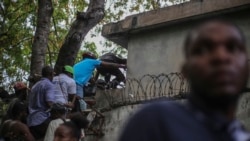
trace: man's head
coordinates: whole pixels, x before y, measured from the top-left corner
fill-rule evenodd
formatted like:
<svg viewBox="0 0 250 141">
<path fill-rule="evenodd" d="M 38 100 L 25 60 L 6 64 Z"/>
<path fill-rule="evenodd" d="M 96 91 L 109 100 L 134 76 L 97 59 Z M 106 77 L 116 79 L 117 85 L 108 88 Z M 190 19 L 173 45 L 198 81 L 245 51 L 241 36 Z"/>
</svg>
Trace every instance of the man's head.
<svg viewBox="0 0 250 141">
<path fill-rule="evenodd" d="M 85 58 L 93 59 L 97 59 L 96 55 L 90 52 L 84 52 L 82 55 L 82 59 L 87 59 Z"/>
<path fill-rule="evenodd" d="M 27 87 L 25 83 L 21 82 L 16 82 L 13 87 L 15 91 L 15 94 L 20 98 L 23 100 L 25 100 L 27 96 L 28 87 Z"/>
<path fill-rule="evenodd" d="M 42 73 L 42 77 L 45 77 L 51 80 L 52 81 L 54 75 L 54 71 L 53 68 L 49 66 L 45 66 L 44 68 L 43 66 Z"/>
<path fill-rule="evenodd" d="M 72 67 L 68 65 L 66 65 L 63 67 L 63 71 L 61 71 L 71 77 L 73 77 L 74 71 Z"/>
<path fill-rule="evenodd" d="M 51 112 L 51 118 L 54 119 L 61 118 L 65 116 L 67 112 L 67 111 L 66 107 L 62 104 L 58 103 L 54 103 L 51 108 L 50 114 Z"/>
<path fill-rule="evenodd" d="M 246 85 L 248 77 L 248 72 L 247 55 L 245 39 L 242 33 L 238 27 L 228 22 L 215 20 L 204 23 L 190 33 L 187 38 L 185 44 L 185 61 L 183 69 L 183 72 L 189 81 L 194 95 L 204 99 L 222 99 L 226 100 L 227 98 L 232 99 L 232 98 L 237 99 L 242 91 Z"/>
<path fill-rule="evenodd" d="M 18 81 L 17 83 L 16 81 L 13 87 L 16 92 L 22 90 L 23 89 L 27 89 L 27 87 L 25 83 Z"/>
</svg>

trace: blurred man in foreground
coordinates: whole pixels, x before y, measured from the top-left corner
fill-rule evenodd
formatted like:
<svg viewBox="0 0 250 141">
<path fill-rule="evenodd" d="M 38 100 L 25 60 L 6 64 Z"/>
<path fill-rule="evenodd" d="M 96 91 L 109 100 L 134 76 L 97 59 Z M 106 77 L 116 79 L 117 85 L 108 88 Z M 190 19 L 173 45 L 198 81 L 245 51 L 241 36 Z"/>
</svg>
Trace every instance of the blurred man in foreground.
<svg viewBox="0 0 250 141">
<path fill-rule="evenodd" d="M 234 25 L 228 22 L 217 20 L 213 20 L 202 24 L 194 30 L 188 35 L 184 46 L 185 60 L 183 67 L 183 73 L 189 82 L 191 87 L 191 93 L 188 99 L 185 103 L 181 103 L 166 101 L 159 102 L 148 105 L 133 116 L 128 123 L 120 137 L 120 141 L 192 141 L 250 141 L 250 134 L 246 132 L 242 125 L 235 119 L 237 102 L 247 83 L 248 75 L 247 55 L 245 38 L 239 29 Z"/>
</svg>

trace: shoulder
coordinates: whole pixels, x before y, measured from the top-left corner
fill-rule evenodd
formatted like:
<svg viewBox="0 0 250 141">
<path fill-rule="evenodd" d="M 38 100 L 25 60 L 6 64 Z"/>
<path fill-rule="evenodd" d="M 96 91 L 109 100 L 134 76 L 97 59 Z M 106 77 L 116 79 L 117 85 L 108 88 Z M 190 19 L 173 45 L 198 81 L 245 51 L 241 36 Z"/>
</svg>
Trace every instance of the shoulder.
<svg viewBox="0 0 250 141">
<path fill-rule="evenodd" d="M 58 77 L 60 76 L 54 76 L 53 79 L 53 81 L 58 81 Z"/>
<path fill-rule="evenodd" d="M 74 69 L 76 69 L 84 67 L 87 65 L 96 65 L 101 64 L 101 61 L 100 60 L 85 58 L 87 59 L 85 59 L 78 63 L 74 65 Z"/>
<path fill-rule="evenodd" d="M 44 78 L 44 77 L 32 87 L 32 89 L 38 87 L 49 86 L 53 86 L 52 80 L 51 82 L 48 78 Z"/>
<path fill-rule="evenodd" d="M 75 80 L 67 75 L 66 74 L 62 74 L 61 76 L 60 74 L 61 81 L 62 81 L 69 85 L 74 84 L 75 84 Z"/>
<path fill-rule="evenodd" d="M 181 110 L 182 104 L 179 103 L 174 101 L 164 100 L 160 100 L 158 101 L 151 102 L 149 103 L 144 105 L 141 109 L 141 110 L 138 111 L 139 115 L 141 113 L 148 113 L 148 111 L 153 112 L 155 114 L 162 114 L 162 112 L 168 112 L 166 113 L 170 112 Z"/>
<path fill-rule="evenodd" d="M 101 61 L 96 59 L 87 59 L 85 60 L 89 63 L 93 63 L 96 64 L 97 63 L 101 63 Z"/>
<path fill-rule="evenodd" d="M 162 101 L 157 101 L 151 102 L 147 104 L 144 104 L 142 108 L 137 111 L 128 121 L 122 133 L 119 138 L 120 140 L 118 141 L 128 141 L 126 140 L 134 141 L 138 140 L 149 141 L 153 140 L 161 134 L 162 134 L 162 131 L 166 131 L 173 126 L 169 126 L 173 119 L 175 118 L 174 113 L 175 111 L 181 112 L 180 104 L 177 102 L 167 101 L 163 100 L 165 101 L 160 100 Z M 163 137 L 167 136 L 165 132 Z M 143 139 L 141 137 L 148 137 Z"/>
<path fill-rule="evenodd" d="M 164 120 L 165 121 L 171 120 L 173 118 L 177 116 L 177 114 L 182 112 L 184 108 L 181 107 L 183 107 L 180 103 L 172 101 L 156 101 L 151 103 L 145 104 L 137 111 L 135 113 L 129 120 L 128 122 L 133 125 L 135 124 L 139 125 L 143 125 L 142 126 L 150 121 L 150 124 L 155 124 L 159 122 Z"/>
<path fill-rule="evenodd" d="M 54 84 L 51 82 L 53 81 L 51 81 L 47 78 L 45 78 L 43 82 L 43 84 L 47 87 L 54 87 Z"/>
<path fill-rule="evenodd" d="M 60 77 L 61 78 L 64 80 L 69 81 L 74 81 L 74 79 L 65 74 L 61 74 Z"/>
<path fill-rule="evenodd" d="M 187 117 L 189 114 L 185 107 L 185 105 L 181 102 L 165 100 L 164 101 L 160 100 L 162 101 L 156 101 L 148 104 L 144 104 L 130 119 L 128 122 L 130 124 L 136 124 L 140 126 L 147 124 L 150 126 L 154 126 L 156 124 L 166 124 L 164 125 L 172 124 L 172 122 L 177 120 L 182 120 L 183 117 Z"/>
<path fill-rule="evenodd" d="M 63 123 L 64 121 L 61 119 L 54 119 L 56 120 L 52 120 L 49 124 L 50 127 L 55 127 Z"/>
</svg>

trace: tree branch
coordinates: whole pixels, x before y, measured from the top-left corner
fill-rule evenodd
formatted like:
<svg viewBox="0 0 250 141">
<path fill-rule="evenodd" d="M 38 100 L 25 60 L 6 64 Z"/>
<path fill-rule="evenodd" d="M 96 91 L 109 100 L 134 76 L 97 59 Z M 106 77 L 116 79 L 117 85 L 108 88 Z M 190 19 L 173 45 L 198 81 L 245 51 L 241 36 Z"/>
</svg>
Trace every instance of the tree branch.
<svg viewBox="0 0 250 141">
<path fill-rule="evenodd" d="M 53 15 L 52 17 L 53 25 L 55 29 L 55 33 L 57 41 L 59 40 L 57 29 L 55 19 Z"/>
<path fill-rule="evenodd" d="M 34 10 L 31 10 L 27 12 L 26 13 L 21 15 L 21 16 L 16 17 L 16 18 L 11 24 L 8 28 L 7 32 L 10 30 L 17 21 L 18 20 L 23 17 L 32 12 Z"/>
<path fill-rule="evenodd" d="M 32 51 L 31 62 L 30 73 L 31 77 L 36 74 L 41 74 L 41 71 L 45 64 L 45 54 L 47 50 L 49 34 L 50 32 L 50 23 L 53 11 L 52 1 L 50 0 L 38 0 L 38 11 L 37 22 L 37 26 L 35 34 L 34 41 L 32 45 Z"/>
<path fill-rule="evenodd" d="M 3 7 L 1 3 L 0 6 L 0 8 L 3 15 L 5 15 L 5 12 Z"/>
<path fill-rule="evenodd" d="M 49 44 L 47 48 L 48 49 L 49 61 L 49 62 L 52 67 L 52 59 L 51 52 Z"/>
<path fill-rule="evenodd" d="M 20 41 L 13 45 L 11 46 L 15 47 L 24 42 L 24 41 L 31 40 L 32 40 L 32 37 L 27 37 L 25 38 L 24 38 Z"/>
<path fill-rule="evenodd" d="M 55 67 L 55 71 L 56 73 L 60 73 L 61 71 L 61 67 L 65 65 L 69 65 L 73 66 L 74 63 L 78 52 L 85 37 L 88 32 L 101 21 L 104 17 L 104 6 L 105 0 L 90 0 L 87 11 L 85 12 L 78 12 L 76 19 L 72 24 L 70 29 L 60 50 L 59 53 L 56 63 Z"/>
</svg>

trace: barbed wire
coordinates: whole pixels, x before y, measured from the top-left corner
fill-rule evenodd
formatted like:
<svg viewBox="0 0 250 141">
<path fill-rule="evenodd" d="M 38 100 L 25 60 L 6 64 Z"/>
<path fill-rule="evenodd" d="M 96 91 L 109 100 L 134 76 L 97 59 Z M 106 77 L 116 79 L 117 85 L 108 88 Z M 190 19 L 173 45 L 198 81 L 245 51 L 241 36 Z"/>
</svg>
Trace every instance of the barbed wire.
<svg viewBox="0 0 250 141">
<path fill-rule="evenodd" d="M 153 75 L 147 74 L 138 79 L 134 78 L 127 78 L 126 81 L 126 87 L 122 89 L 121 88 L 119 93 L 114 94 L 114 91 L 110 90 L 104 90 L 104 94 L 108 102 L 110 107 L 108 108 L 113 108 L 126 105 L 137 104 L 147 101 L 155 99 L 163 98 L 174 99 L 180 99 L 186 97 L 186 94 L 190 91 L 189 86 L 187 82 L 181 73 L 175 72 L 176 73 L 164 74 L 164 73 L 157 75 Z"/>
</svg>

